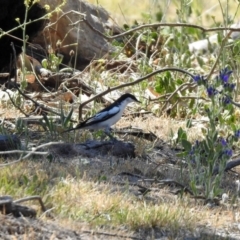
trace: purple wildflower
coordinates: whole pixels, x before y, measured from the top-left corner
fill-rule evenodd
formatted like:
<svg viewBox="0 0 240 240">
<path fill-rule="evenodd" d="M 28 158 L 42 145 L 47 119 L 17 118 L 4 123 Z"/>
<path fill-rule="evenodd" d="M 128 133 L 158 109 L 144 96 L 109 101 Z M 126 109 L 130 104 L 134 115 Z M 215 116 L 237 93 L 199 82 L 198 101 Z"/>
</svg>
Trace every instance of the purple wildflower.
<svg viewBox="0 0 240 240">
<path fill-rule="evenodd" d="M 231 103 L 231 100 L 229 96 L 226 96 L 222 98 L 222 103 L 225 105 L 227 105 Z"/>
<path fill-rule="evenodd" d="M 225 149 L 227 150 L 223 150 L 225 151 L 223 152 L 226 156 L 231 157 L 232 157 L 233 152 L 232 149 Z"/>
<path fill-rule="evenodd" d="M 206 83 L 206 79 L 203 77 L 205 76 L 197 75 L 193 77 L 194 82 L 198 84 L 198 85 L 205 84 Z"/>
<path fill-rule="evenodd" d="M 193 79 L 197 84 L 202 78 L 202 76 L 198 75 L 197 75 L 193 77 Z"/>
<path fill-rule="evenodd" d="M 210 98 L 217 94 L 219 92 L 213 87 L 211 86 L 207 88 L 207 93 Z"/>
<path fill-rule="evenodd" d="M 223 85 L 224 89 L 230 92 L 232 92 L 234 89 L 236 85 L 237 84 L 231 83 L 224 83 Z"/>
<path fill-rule="evenodd" d="M 234 134 L 234 137 L 239 138 L 240 138 L 240 130 L 236 130 Z"/>
<path fill-rule="evenodd" d="M 219 139 L 222 145 L 223 146 L 227 146 L 227 142 L 224 138 L 220 137 Z"/>
<path fill-rule="evenodd" d="M 220 71 L 219 76 L 219 77 L 222 81 L 223 83 L 227 83 L 232 72 L 232 71 L 227 68 L 224 68 L 224 69 Z"/>
<path fill-rule="evenodd" d="M 234 89 L 236 85 L 235 83 L 231 83 L 229 87 L 231 90 L 235 90 Z"/>
</svg>

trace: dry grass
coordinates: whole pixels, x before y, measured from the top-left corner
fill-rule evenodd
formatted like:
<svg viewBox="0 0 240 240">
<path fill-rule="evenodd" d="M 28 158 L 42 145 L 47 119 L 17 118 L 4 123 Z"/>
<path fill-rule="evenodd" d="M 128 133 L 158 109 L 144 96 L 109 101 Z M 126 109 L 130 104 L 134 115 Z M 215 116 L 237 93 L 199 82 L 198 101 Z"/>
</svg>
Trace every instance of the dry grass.
<svg viewBox="0 0 240 240">
<path fill-rule="evenodd" d="M 137 162 L 143 160 L 128 160 L 132 162 L 121 164 L 115 168 L 104 165 L 99 171 L 91 172 L 94 168 L 94 159 L 91 159 L 93 166 L 76 165 L 69 159 L 64 163 L 48 163 L 46 159 L 42 159 L 25 161 L 19 164 L 0 169 L 1 178 L 0 189 L 0 195 L 12 195 L 15 199 L 31 195 L 40 195 L 49 208 L 53 208 L 51 212 L 55 215 L 57 223 L 79 231 L 79 225 L 96 229 L 100 226 L 120 228 L 124 225 L 130 232 L 139 229 L 144 229 L 161 228 L 162 230 L 171 231 L 171 236 L 177 236 L 182 230 L 190 232 L 195 231 L 198 227 L 202 231 L 207 228 L 216 229 L 220 228 L 229 229 L 231 224 L 235 224 L 239 220 L 231 205 L 211 209 L 190 199 L 189 196 L 178 197 L 171 194 L 168 188 L 158 189 L 148 194 L 144 197 L 133 192 L 131 188 L 127 183 L 124 186 L 111 183 L 110 179 L 118 173 L 122 171 L 133 171 L 133 166 L 138 166 Z M 106 181 L 97 180 L 100 172 L 102 176 L 106 176 Z M 33 208 L 39 208 L 35 203 Z"/>
<path fill-rule="evenodd" d="M 53 201 L 58 203 L 61 199 L 61 206 L 57 210 L 63 217 L 70 216 L 75 220 L 86 221 L 92 224 L 99 224 L 111 225 L 117 227 L 124 225 L 128 226 L 132 230 L 142 227 L 146 228 L 157 227 L 169 227 L 172 229 L 176 228 L 176 231 L 180 227 L 191 227 L 193 222 L 194 216 L 184 210 L 184 208 L 179 209 L 179 204 L 171 205 L 164 203 L 160 205 L 154 204 L 147 204 L 144 200 L 130 195 L 127 188 L 125 194 L 115 189 L 112 193 L 112 186 L 108 184 L 100 184 L 89 181 L 69 179 L 56 186 L 56 190 L 53 194 Z"/>
<path fill-rule="evenodd" d="M 146 14 L 150 14 L 149 15 L 153 22 L 155 21 L 155 14 L 161 10 L 165 13 L 164 21 L 169 22 L 176 22 L 178 18 L 177 13 L 177 9 L 180 9 L 180 1 L 176 0 L 166 1 L 159 1 L 141 0 L 143 1 L 133 0 L 128 1 L 122 0 L 115 0 L 111 1 L 107 0 L 88 0 L 89 2 L 103 7 L 110 12 L 114 20 L 120 25 L 124 23 L 131 24 L 136 20 L 140 22 L 146 22 Z M 221 22 L 223 21 L 221 9 L 219 3 L 220 1 L 225 11 L 227 2 L 229 3 L 229 12 L 232 17 L 234 16 L 236 11 L 237 1 L 233 1 L 221 0 L 222 1 L 208 0 L 210 1 L 203 0 L 188 1 L 192 2 L 193 10 L 192 18 L 188 18 L 188 23 L 192 23 L 196 24 L 203 23 L 206 28 L 214 24 L 214 22 Z"/>
<path fill-rule="evenodd" d="M 153 160 L 149 162 L 144 157 L 147 152 L 151 154 L 154 144 L 140 139 L 136 139 L 132 138 L 136 147 L 138 158 L 134 159 L 119 159 L 111 157 L 104 159 L 99 158 L 93 159 L 87 159 L 87 165 L 81 157 L 76 158 L 60 159 L 61 162 L 50 162 L 46 158 L 31 159 L 12 166 L 0 169 L 0 195 L 11 195 L 15 199 L 21 198 L 31 195 L 40 195 L 56 217 L 57 223 L 63 226 L 67 225 L 73 229 L 78 229 L 79 223 L 84 224 L 89 229 L 104 226 L 119 228 L 123 226 L 127 227 L 128 231 L 134 231 L 138 229 L 145 229 L 160 228 L 172 232 L 172 236 L 176 236 L 181 229 L 191 232 L 196 230 L 196 228 L 203 230 L 205 225 L 212 229 L 216 229 L 220 228 L 229 229 L 231 224 L 235 224 L 239 222 L 238 216 L 233 210 L 232 204 L 211 209 L 190 199 L 188 195 L 181 198 L 173 195 L 168 188 L 162 189 L 156 188 L 156 191 L 151 192 L 144 197 L 139 194 L 136 189 L 131 189 L 127 182 L 123 186 L 114 184 L 110 181 L 121 172 L 127 172 L 134 173 L 136 170 L 145 176 L 152 178 L 164 179 L 169 178 L 180 179 L 180 174 L 179 169 L 172 168 L 168 163 L 168 158 L 165 158 L 166 164 L 159 159 L 157 165 L 153 164 Z M 130 125 L 154 132 L 158 136 L 167 142 L 172 138 L 170 136 L 171 130 L 175 133 L 180 126 L 185 127 L 185 122 L 165 117 L 158 118 L 151 115 L 147 115 L 142 117 L 134 118 L 128 116 L 123 118 L 117 123 L 117 127 L 125 127 Z M 194 139 L 200 135 L 201 129 L 196 126 L 189 135 Z M 225 189 L 233 189 L 233 179 L 230 179 L 229 183 L 226 183 Z M 7 113 L 9 118 L 17 116 L 13 109 Z M 110 158 L 113 164 L 111 165 L 109 160 Z M 40 208 L 34 204 L 33 207 Z M 4 113 L 4 108 L 0 111 Z"/>
<path fill-rule="evenodd" d="M 123 118 L 116 124 L 116 128 L 122 128 L 132 126 L 130 127 L 142 129 L 146 131 L 150 131 L 152 132 L 161 139 L 167 142 L 173 141 L 176 134 L 179 128 L 181 127 L 188 132 L 188 136 L 190 141 L 199 140 L 202 138 L 202 132 L 201 128 L 206 128 L 208 122 L 204 121 L 203 121 L 201 125 L 201 121 L 197 121 L 197 125 L 196 123 L 195 125 L 193 120 L 193 127 L 189 129 L 189 127 L 187 130 L 186 123 L 186 119 L 174 119 L 166 116 L 162 116 L 158 117 L 153 115 L 153 114 L 148 115 L 150 116 L 131 118 L 132 117 Z M 173 132 L 174 136 L 171 136 Z"/>
<path fill-rule="evenodd" d="M 170 192 L 171 187 L 161 188 L 157 187 L 145 196 L 139 195 L 138 191 L 127 182 L 121 185 L 115 184 L 111 180 L 123 172 L 138 173 L 148 177 L 162 179 L 171 178 L 180 179 L 180 170 L 170 165 L 168 156 L 165 151 L 165 162 L 160 158 L 155 163 L 151 154 L 146 158 L 147 153 L 151 153 L 155 143 L 149 143 L 141 139 L 131 138 L 136 146 L 137 159 L 118 159 L 110 156 L 105 159 L 98 158 L 92 159 L 83 159 L 80 155 L 76 158 L 60 159 L 61 161 L 50 162 L 45 158 L 30 159 L 13 166 L 0 168 L 0 195 L 11 195 L 15 199 L 31 195 L 40 195 L 55 216 L 58 223 L 63 226 L 67 226 L 79 231 L 79 224 L 85 224 L 88 229 L 97 228 L 104 226 L 119 228 L 123 227 L 129 231 L 157 228 L 171 232 L 173 240 L 182 229 L 186 231 L 204 230 L 208 228 L 214 230 L 220 228 L 231 231 L 230 225 L 238 224 L 240 220 L 237 213 L 238 204 L 230 204 L 212 208 L 193 200 L 188 196 L 176 196 Z M 135 20 L 143 21 L 141 13 L 148 12 L 154 15 L 158 8 L 157 1 L 130 1 L 88 0 L 101 5 L 114 14 L 114 18 L 121 24 L 125 22 L 130 24 Z M 166 142 L 173 140 L 171 132 L 176 133 L 179 127 L 185 128 L 186 122 L 165 117 L 146 116 L 132 119 L 131 117 L 123 118 L 117 123 L 116 127 L 124 127 L 129 126 L 138 127 L 147 131 L 151 131 Z M 203 17 L 202 22 L 208 26 L 213 25 L 213 20 L 206 22 L 210 15 L 215 15 L 217 21 L 221 21 L 220 9 L 215 0 L 208 1 L 195 1 L 201 14 L 195 12 L 193 17 L 188 21 L 192 23 L 198 23 L 198 17 Z M 166 11 L 166 21 L 176 21 L 176 9 L 179 8 L 177 1 L 171 1 L 171 5 Z M 193 140 L 201 138 L 201 129 L 198 124 L 188 132 L 189 139 Z M 8 107 L 7 113 L 5 108 L 0 108 L 0 114 L 7 118 L 16 118 L 16 110 Z M 234 177 L 230 177 L 225 186 L 226 192 L 231 190 L 233 193 Z M 230 11 L 234 12 L 234 3 L 232 2 Z M 39 213 L 42 219 L 46 220 L 44 216 Z M 166 1 L 162 1 L 164 9 Z M 186 177 L 184 184 L 188 184 Z M 0 162 L 6 162 L 3 158 Z M 35 208 L 39 207 L 31 203 Z M 220 1 L 224 4 L 227 1 Z"/>
<path fill-rule="evenodd" d="M 217 229 L 222 228 L 226 230 L 230 229 L 230 224 L 236 224 L 239 220 L 231 205 L 211 209 L 193 200 L 187 196 L 176 196 L 169 192 L 172 188 L 157 188 L 145 196 L 139 195 L 138 191 L 126 182 L 122 185 L 115 184 L 111 181 L 122 172 L 139 173 L 149 178 L 165 179 L 169 178 L 180 179 L 180 170 L 168 164 L 168 158 L 165 158 L 166 164 L 160 160 L 156 165 L 153 159 L 147 161 L 144 156 L 152 151 L 154 144 L 138 139 L 131 138 L 135 143 L 138 155 L 137 159 L 119 159 L 115 157 L 87 159 L 87 164 L 81 156 L 67 159 L 57 159 L 54 163 L 45 158 L 30 159 L 12 166 L 0 168 L 0 195 L 11 195 L 15 199 L 33 195 L 40 195 L 55 216 L 57 224 L 79 231 L 81 224 L 81 229 L 97 229 L 101 226 L 112 227 L 119 229 L 123 226 L 129 233 L 141 229 L 151 229 L 155 228 L 171 232 L 173 239 L 184 229 L 184 236 L 186 231 L 190 233 L 198 228 L 200 232 L 206 229 Z M 135 118 L 127 117 L 118 122 L 117 127 L 133 126 L 152 131 L 162 139 L 169 142 L 171 129 L 177 130 L 179 126 L 185 126 L 184 122 L 162 117 L 145 116 L 141 118 Z M 224 186 L 229 189 L 233 181 L 232 180 Z M 29 203 L 35 208 L 40 209 L 35 203 Z M 196 136 L 196 129 L 191 133 Z"/>
</svg>

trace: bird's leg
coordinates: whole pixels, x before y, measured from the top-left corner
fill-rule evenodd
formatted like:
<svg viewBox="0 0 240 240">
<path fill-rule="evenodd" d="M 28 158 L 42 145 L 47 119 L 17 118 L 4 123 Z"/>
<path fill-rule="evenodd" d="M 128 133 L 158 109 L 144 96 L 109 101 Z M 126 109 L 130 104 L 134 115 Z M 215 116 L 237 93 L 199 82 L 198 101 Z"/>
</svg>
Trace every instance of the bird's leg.
<svg viewBox="0 0 240 240">
<path fill-rule="evenodd" d="M 118 140 L 114 137 L 113 136 L 111 133 L 110 128 L 106 128 L 104 131 L 104 132 L 112 141 L 116 141 Z"/>
</svg>

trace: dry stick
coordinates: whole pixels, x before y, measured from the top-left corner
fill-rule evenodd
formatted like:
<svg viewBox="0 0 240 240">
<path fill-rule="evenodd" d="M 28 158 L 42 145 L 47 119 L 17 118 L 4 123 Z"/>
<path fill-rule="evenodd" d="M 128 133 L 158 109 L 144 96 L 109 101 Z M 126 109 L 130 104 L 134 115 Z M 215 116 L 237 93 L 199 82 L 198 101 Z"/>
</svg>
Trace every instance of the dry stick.
<svg viewBox="0 0 240 240">
<path fill-rule="evenodd" d="M 189 193 L 189 194 L 194 196 L 194 194 L 189 188 L 178 182 L 172 179 L 162 179 L 164 180 L 156 181 L 160 184 L 175 184 L 177 186 L 181 187 L 184 191 Z"/>
<path fill-rule="evenodd" d="M 107 36 L 95 28 L 87 21 L 86 16 L 85 14 L 80 13 L 73 10 L 68 12 L 61 16 L 62 17 L 67 14 L 72 13 L 78 14 L 82 16 L 82 19 L 72 24 L 73 25 L 77 25 L 80 21 L 84 21 L 89 27 L 91 29 L 96 32 L 104 38 L 108 40 L 112 40 L 117 38 L 122 37 L 136 31 L 144 28 L 155 27 L 190 27 L 195 28 L 201 30 L 205 32 L 218 31 L 228 30 L 229 32 L 225 38 L 224 39 L 222 43 L 218 57 L 210 72 L 209 76 L 208 74 L 208 79 L 210 78 L 215 69 L 219 59 L 221 51 L 225 45 L 225 43 L 232 32 L 239 31 L 240 31 L 240 28 L 229 28 L 225 27 L 209 28 L 205 28 L 198 25 L 181 23 L 160 23 L 148 24 L 142 25 L 124 32 L 120 34 L 113 36 Z M 96 98 L 102 96 L 107 93 L 117 89 L 135 84 L 159 72 L 155 71 L 157 72 L 152 73 L 141 79 L 139 79 L 130 84 L 125 84 L 118 86 L 119 87 L 109 89 L 99 94 L 94 97 L 83 103 L 79 106 L 79 120 L 81 120 L 82 112 L 82 107 Z M 173 97 L 174 93 L 170 96 Z M 179 89 L 175 90 L 179 92 Z"/>
<path fill-rule="evenodd" d="M 157 27 L 190 27 L 198 29 L 204 32 L 221 31 L 229 31 L 228 33 L 223 40 L 216 60 L 206 80 L 210 79 L 210 78 L 214 71 L 220 58 L 221 53 L 224 47 L 227 40 L 233 31 L 234 32 L 240 32 L 240 28 L 217 27 L 215 28 L 205 28 L 198 25 L 193 24 L 177 23 L 158 23 L 148 24 L 142 25 L 124 32 L 120 34 L 113 36 L 107 36 L 92 26 L 87 20 L 85 16 L 84 15 L 83 21 L 94 31 L 106 39 L 111 40 L 121 37 L 122 37 L 136 31 L 144 28 Z M 231 101 L 233 104 L 237 106 L 236 102 Z"/>
<path fill-rule="evenodd" d="M 163 26 L 182 27 L 191 27 L 199 29 L 205 32 L 229 30 L 230 31 L 224 39 L 222 43 L 218 57 L 208 76 L 208 80 L 210 78 L 219 60 L 221 51 L 225 45 L 225 43 L 232 32 L 236 31 L 240 31 L 240 28 L 227 28 L 223 27 L 219 28 L 206 28 L 196 25 L 191 24 L 175 23 L 159 23 L 142 25 L 132 29 L 120 34 L 110 37 L 105 35 L 92 26 L 86 19 L 84 16 L 83 20 L 91 29 L 99 34 L 103 37 L 109 40 L 110 40 L 127 35 L 137 30 L 148 27 L 159 27 Z M 114 90 L 125 87 L 133 85 L 142 81 L 156 74 L 161 72 L 170 70 L 173 71 L 179 71 L 189 75 L 193 78 L 194 76 L 188 72 L 181 69 L 173 68 L 163 68 L 165 69 L 158 70 L 143 77 L 131 83 L 129 83 L 123 84 L 113 88 L 109 88 L 105 91 L 82 103 L 79 107 L 79 122 L 82 118 L 82 110 L 83 106 L 92 101 L 98 97 L 100 97 Z M 174 93 L 172 93 L 168 99 L 168 101 L 173 97 L 175 93 L 181 89 L 181 85 L 179 90 L 179 88 L 174 91 Z M 197 85 L 192 84 L 188 83 L 188 86 L 196 87 Z M 164 109 L 164 108 L 166 104 L 165 104 L 162 109 Z"/>
<path fill-rule="evenodd" d="M 13 50 L 14 58 L 14 67 L 15 71 L 14 73 L 15 77 L 14 75 L 15 81 L 15 86 L 14 86 L 22 96 L 28 99 L 34 103 L 35 105 L 35 106 L 39 107 L 48 112 L 54 113 L 55 114 L 59 116 L 60 116 L 62 115 L 48 108 L 34 100 L 21 91 L 21 90 L 17 85 L 16 83 L 17 79 L 17 73 L 16 69 L 17 69 L 16 65 L 17 63 L 15 47 L 13 43 L 11 43 L 11 46 Z M 15 107 L 21 111 L 22 112 L 23 112 L 25 116 L 30 116 L 22 111 L 24 110 L 21 109 L 13 103 Z M 9 99 L 13 102 L 11 98 Z M 9 97 L 11 96 L 8 93 Z"/>
<path fill-rule="evenodd" d="M 13 32 L 19 29 L 22 29 L 23 27 L 38 21 L 43 20 L 48 20 L 49 18 L 48 16 L 56 12 L 58 12 L 58 11 L 63 5 L 63 3 L 62 3 L 57 7 L 59 8 L 56 8 L 50 12 L 47 13 L 43 16 L 37 19 L 31 20 L 29 22 L 25 22 L 21 24 L 18 25 L 18 26 L 7 31 L 2 31 L 4 30 L 0 29 L 0 38 L 4 36 L 5 35 L 9 35 L 9 33 Z M 73 12 L 80 14 L 76 11 Z M 32 44 L 28 42 L 26 42 L 29 44 Z M 83 15 L 85 16 L 85 14 L 81 14 Z M 52 25 L 56 23 L 56 22 L 52 24 Z M 67 14 L 70 12 L 65 13 Z M 61 15 L 60 18 L 62 17 Z M 21 41 L 23 41 L 22 39 Z"/>
<path fill-rule="evenodd" d="M 124 36 L 136 31 L 144 28 L 157 27 L 189 27 L 198 29 L 204 32 L 220 31 L 224 31 L 224 30 L 228 31 L 237 32 L 239 31 L 240 33 L 240 28 L 217 27 L 215 28 L 205 28 L 198 25 L 193 24 L 177 23 L 158 23 L 148 24 L 142 25 L 124 32 L 120 34 L 113 36 L 107 36 L 95 28 L 89 23 L 85 17 L 84 16 L 83 20 L 92 30 L 96 32 L 100 35 L 106 39 L 111 40 Z"/>
<path fill-rule="evenodd" d="M 20 24 L 18 26 L 7 31 L 2 31 L 4 30 L 0 29 L 0 38 L 6 35 L 8 35 L 12 32 L 17 31 L 15 30 L 22 29 L 26 24 L 26 26 L 35 22 L 42 20 L 46 20 L 47 18 L 46 19 L 47 14 L 45 15 L 44 16 L 34 20 L 32 20 L 28 22 Z M 22 39 L 21 41 L 23 41 Z"/>
<path fill-rule="evenodd" d="M 164 110 L 168 102 L 172 99 L 175 94 L 183 88 L 187 86 L 189 88 L 193 88 L 197 86 L 197 84 L 193 83 L 184 83 L 178 87 L 175 91 L 171 93 L 169 97 L 167 98 L 166 102 L 161 109 L 161 112 Z M 193 78 L 193 75 L 192 76 Z"/>
<path fill-rule="evenodd" d="M 197 85 L 193 83 L 187 83 L 180 85 L 181 86 L 172 93 L 168 95 L 170 95 L 170 97 L 165 100 L 159 101 L 161 102 L 165 102 L 164 106 L 162 107 L 161 111 L 165 110 L 164 109 L 167 105 L 171 99 L 177 92 L 181 90 L 181 91 L 185 91 L 186 89 L 193 88 L 197 87 Z M 180 101 L 186 99 L 190 100 L 188 99 L 200 100 L 200 99 L 202 100 L 209 101 L 209 100 L 203 97 L 189 97 L 181 96 L 181 97 L 179 96 L 178 98 L 171 108 L 172 109 L 173 109 L 178 105 Z"/>
<path fill-rule="evenodd" d="M 229 32 L 222 41 L 219 51 L 219 53 L 216 60 L 215 61 L 215 62 L 212 68 L 211 69 L 210 73 L 208 75 L 206 80 L 209 80 L 213 73 L 217 65 L 217 63 L 218 63 L 224 47 L 226 43 L 226 42 L 231 34 L 232 32 L 232 30 L 229 31 Z"/>
<path fill-rule="evenodd" d="M 9 36 L 10 37 L 19 41 L 23 42 L 24 40 L 13 35 L 6 33 L 5 35 Z M 76 43 L 71 43 L 73 44 L 68 44 L 60 47 L 59 49 L 67 48 L 68 47 L 75 46 L 78 44 Z M 9 73 L 0 73 L 0 77 L 5 77 L 9 76 Z M 32 47 L 36 47 L 35 46 L 33 43 L 26 41 L 27 44 Z M 62 65 L 67 66 L 69 65 L 66 65 L 62 63 L 61 63 Z M 45 29 L 47 27 L 46 25 Z M 39 53 L 38 55 L 40 56 Z M 0 35 L 1 37 L 1 33 Z"/>
<path fill-rule="evenodd" d="M 172 94 L 170 93 L 166 93 L 168 94 L 165 94 L 153 99 L 149 99 L 150 102 L 156 102 L 154 101 L 164 102 L 168 101 L 168 99 L 162 100 L 160 100 L 166 98 Z M 206 97 L 200 97 L 186 96 L 182 96 L 180 97 L 179 98 L 179 99 L 188 100 L 202 100 L 209 101 L 211 100 L 204 98 Z M 184 88 L 183 90 L 185 90 Z M 240 107 L 240 104 L 239 105 Z"/>
<path fill-rule="evenodd" d="M 33 99 L 22 92 L 18 86 L 17 89 L 22 96 L 28 99 L 33 102 L 36 106 L 37 107 L 41 108 L 42 109 L 47 112 L 50 112 L 59 116 L 61 116 L 61 114 L 47 107 L 42 104 L 39 104 L 37 101 L 33 100 Z"/>
<path fill-rule="evenodd" d="M 49 28 L 58 23 L 59 20 L 65 16 L 70 15 L 68 14 L 74 13 L 78 15 L 81 15 L 82 17 L 82 19 L 77 21 L 77 22 L 70 24 L 71 25 L 75 25 L 79 23 L 79 22 L 84 20 L 86 16 L 86 14 L 81 13 L 74 10 L 70 10 L 70 11 L 64 13 L 60 16 L 59 16 L 55 22 L 51 23 L 50 23 L 44 28 Z M 69 19 L 68 17 L 69 21 L 72 21 Z"/>
<path fill-rule="evenodd" d="M 204 32 L 223 31 L 231 31 L 228 33 L 228 37 L 232 32 L 240 32 L 240 28 L 224 27 L 207 28 L 197 25 L 193 24 L 179 23 L 159 23 L 147 24 L 136 27 L 117 35 L 112 36 L 108 36 L 101 32 L 90 24 L 87 20 L 85 14 L 77 12 L 77 11 L 72 10 L 68 12 L 59 17 L 61 18 L 66 15 L 72 13 L 77 14 L 82 16 L 82 19 L 76 22 L 71 24 L 72 25 L 76 25 L 80 22 L 82 21 L 86 23 L 87 26 L 95 32 L 97 33 L 104 38 L 110 41 L 123 36 L 128 35 L 138 30 L 146 28 L 157 27 L 186 27 L 195 28 L 200 30 Z M 53 25 L 56 24 L 58 20 L 57 21 L 49 25 L 48 26 L 48 27 Z"/>
<path fill-rule="evenodd" d="M 14 107 L 17 109 L 27 117 L 29 117 L 29 115 L 24 112 L 20 107 L 16 105 L 12 97 L 8 91 L 4 91 L 7 93 L 10 100 Z"/>
<path fill-rule="evenodd" d="M 33 152 L 31 151 L 16 150 L 13 150 L 9 151 L 0 151 L 0 155 L 4 155 L 11 154 L 19 153 L 23 154 L 28 153 L 32 154 Z M 47 152 L 34 152 L 35 156 L 36 155 L 45 155 L 49 153 Z"/>
<path fill-rule="evenodd" d="M 166 98 L 171 95 L 171 93 L 167 93 L 165 94 L 153 99 L 149 99 L 150 103 L 152 101 L 154 101 L 152 102 L 157 101 L 163 98 L 163 99 Z M 166 101 L 164 100 L 163 100 L 161 101 Z"/>
<path fill-rule="evenodd" d="M 140 82 L 151 77 L 152 76 L 157 75 L 155 74 L 161 73 L 167 71 L 177 71 L 188 75 L 194 78 L 194 75 L 187 71 L 179 68 L 173 67 L 167 67 L 169 68 L 164 68 L 157 70 L 134 81 L 129 83 L 125 83 L 117 86 L 115 87 L 110 88 L 110 87 L 106 90 L 94 96 L 81 104 L 80 103 L 79 110 L 79 121 L 83 120 L 82 119 L 82 109 L 85 105 L 94 100 L 97 98 L 101 97 L 106 94 L 115 90 L 126 87 L 131 86 Z"/>
<path fill-rule="evenodd" d="M 228 171 L 235 167 L 240 165 L 240 159 L 235 159 L 237 160 L 232 160 L 228 162 L 227 162 L 226 166 L 224 170 L 225 171 L 227 172 Z M 219 173 L 219 166 L 216 166 L 213 170 L 212 176 L 213 175 L 215 175 Z"/>
<path fill-rule="evenodd" d="M 119 238 L 130 239 L 139 240 L 143 238 L 139 238 L 134 236 L 124 235 L 117 233 L 112 233 L 97 231 L 87 230 L 83 230 L 82 233 L 92 234 L 91 235 L 91 236 L 96 235 L 104 235 L 112 237 L 117 237 L 119 240 Z"/>
<path fill-rule="evenodd" d="M 177 101 L 179 102 L 181 100 L 203 100 L 207 102 L 210 102 L 210 100 L 203 97 L 199 97 L 187 96 L 180 96 L 182 97 L 178 97 Z M 168 100 L 161 100 L 158 102 L 168 102 Z M 173 109 L 175 106 L 175 104 L 174 104 L 171 109 Z"/>
<path fill-rule="evenodd" d="M 30 196 L 32 197 L 27 197 L 23 198 L 13 201 L 13 203 L 19 203 L 27 201 L 36 200 L 38 200 L 40 204 L 41 208 L 41 209 L 44 213 L 46 211 L 46 207 L 45 207 L 41 197 L 39 196 Z"/>
<path fill-rule="evenodd" d="M 108 40 L 112 40 L 117 38 L 122 37 L 136 31 L 144 28 L 157 27 L 189 27 L 198 29 L 204 32 L 223 31 L 230 31 L 235 32 L 239 31 L 240 33 L 240 28 L 225 27 L 205 28 L 201 26 L 193 24 L 179 23 L 159 23 L 147 24 L 136 27 L 117 35 L 111 36 L 107 36 L 98 30 L 89 23 L 86 18 L 86 14 L 81 13 L 73 10 L 72 10 L 68 12 L 67 12 L 60 16 L 58 20 L 52 23 L 45 27 L 50 27 L 56 24 L 60 18 L 64 17 L 64 16 L 72 13 L 83 16 L 82 17 L 82 19 L 76 22 L 71 24 L 72 25 L 76 25 L 80 22 L 82 21 L 86 23 L 89 27 L 91 29 L 96 32 L 104 38 Z"/>
<path fill-rule="evenodd" d="M 4 164 L 0 164 L 0 168 L 3 167 L 7 166 L 20 162 L 20 161 L 25 159 L 32 155 L 33 154 L 35 154 L 38 149 L 41 148 L 42 148 L 53 145 L 59 144 L 62 142 L 48 142 L 50 143 L 46 143 L 38 146 L 32 149 L 32 151 L 28 152 L 28 154 L 23 157 L 21 156 L 18 160 L 8 163 Z M 8 153 L 13 153 L 17 150 L 12 150 L 14 151 L 8 151 Z M 37 154 L 41 154 L 39 151 Z M 45 154 L 45 152 L 42 152 L 42 154 Z M 0 154 L 2 153 L 1 151 Z"/>
</svg>

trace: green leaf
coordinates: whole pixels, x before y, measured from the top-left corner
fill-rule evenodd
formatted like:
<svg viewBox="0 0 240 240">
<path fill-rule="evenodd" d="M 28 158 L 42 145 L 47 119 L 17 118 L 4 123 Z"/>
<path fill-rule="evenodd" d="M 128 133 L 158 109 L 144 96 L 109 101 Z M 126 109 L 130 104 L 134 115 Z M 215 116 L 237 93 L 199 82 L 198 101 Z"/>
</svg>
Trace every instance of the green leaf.
<svg viewBox="0 0 240 240">
<path fill-rule="evenodd" d="M 214 132 L 213 137 L 213 142 L 216 142 L 218 137 L 218 132 L 216 132 L 218 131 Z"/>
<path fill-rule="evenodd" d="M 192 120 L 190 119 L 188 119 L 186 125 L 187 128 L 191 128 L 192 126 Z"/>
<path fill-rule="evenodd" d="M 73 108 L 71 108 L 70 112 L 68 114 L 63 123 L 64 127 L 68 127 L 67 126 L 71 119 L 73 112 Z"/>
<path fill-rule="evenodd" d="M 186 131 L 185 131 L 180 127 L 178 130 L 178 139 L 180 140 L 184 139 L 187 140 L 187 136 Z"/>
<path fill-rule="evenodd" d="M 177 85 L 179 85 L 183 84 L 183 80 L 179 78 L 176 80 Z"/>
<path fill-rule="evenodd" d="M 159 35 L 155 32 L 153 32 L 152 31 L 151 36 L 154 40 L 157 40 L 158 36 Z"/>
<path fill-rule="evenodd" d="M 208 153 L 209 151 L 209 146 L 208 146 L 206 141 L 203 141 L 203 145 L 204 151 Z"/>
<path fill-rule="evenodd" d="M 182 145 L 186 151 L 190 152 L 192 148 L 192 144 L 188 141 L 186 139 L 182 139 L 181 144 L 182 142 Z"/>
<path fill-rule="evenodd" d="M 23 175 L 23 179 L 24 185 L 27 185 L 29 181 L 28 177 L 25 175 Z"/>
<path fill-rule="evenodd" d="M 163 87 L 162 89 L 161 85 L 156 85 L 155 87 L 155 91 L 158 93 L 162 93 L 163 91 Z"/>
<path fill-rule="evenodd" d="M 38 176 L 36 175 L 34 175 L 32 181 L 30 182 L 37 182 L 38 180 Z"/>
<path fill-rule="evenodd" d="M 183 151 L 185 152 L 176 153 L 176 156 L 180 158 L 186 157 L 188 153 L 189 152 Z"/>
</svg>

